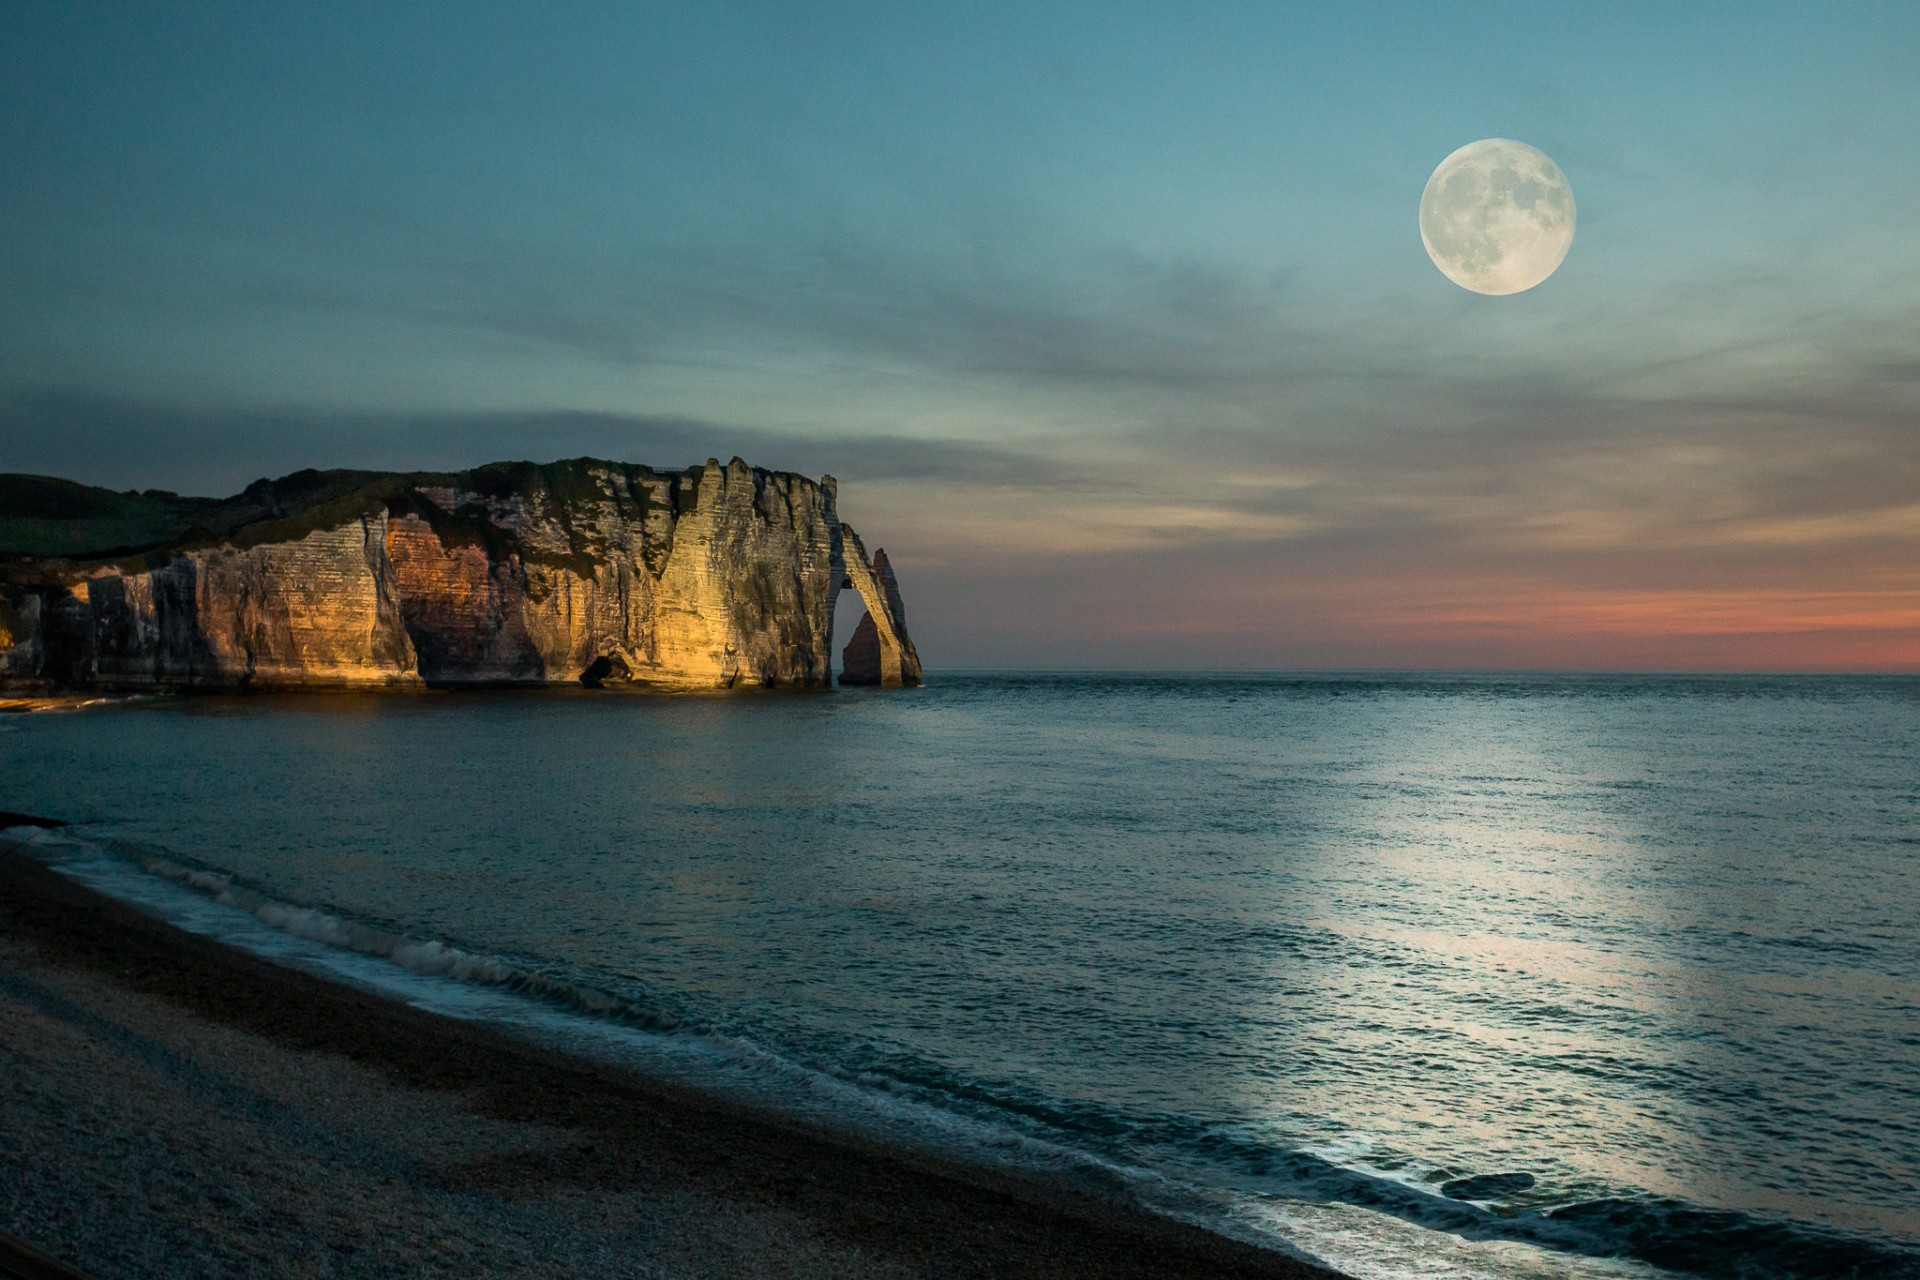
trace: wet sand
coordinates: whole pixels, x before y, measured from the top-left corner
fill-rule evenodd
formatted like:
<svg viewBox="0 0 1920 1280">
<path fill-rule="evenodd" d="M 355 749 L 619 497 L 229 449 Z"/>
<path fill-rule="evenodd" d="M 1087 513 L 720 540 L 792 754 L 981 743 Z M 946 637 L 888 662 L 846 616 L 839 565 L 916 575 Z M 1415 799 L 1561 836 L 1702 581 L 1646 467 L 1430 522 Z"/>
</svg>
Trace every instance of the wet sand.
<svg viewBox="0 0 1920 1280">
<path fill-rule="evenodd" d="M 1051 1182 L 944 1162 L 799 1124 L 325 982 L 183 932 L 96 894 L 11 851 L 0 841 L 0 1230 L 100 1280 L 119 1276 L 1068 1277 L 1336 1277 L 1336 1273 Z"/>
</svg>

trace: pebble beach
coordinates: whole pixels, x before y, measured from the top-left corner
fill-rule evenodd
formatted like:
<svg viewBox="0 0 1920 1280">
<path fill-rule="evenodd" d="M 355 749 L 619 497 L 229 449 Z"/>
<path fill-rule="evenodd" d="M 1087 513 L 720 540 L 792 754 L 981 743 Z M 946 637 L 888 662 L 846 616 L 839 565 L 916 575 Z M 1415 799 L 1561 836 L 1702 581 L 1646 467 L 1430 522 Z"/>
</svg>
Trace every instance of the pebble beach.
<svg viewBox="0 0 1920 1280">
<path fill-rule="evenodd" d="M 935 1161 L 762 1114 L 299 974 L 180 931 L 99 895 L 20 855 L 0 850 L 0 1146 L 9 1175 L 0 1181 L 0 1230 L 89 1277 L 122 1276 L 731 1276 L 1334 1277 L 1335 1272 L 1044 1181 Z"/>
</svg>

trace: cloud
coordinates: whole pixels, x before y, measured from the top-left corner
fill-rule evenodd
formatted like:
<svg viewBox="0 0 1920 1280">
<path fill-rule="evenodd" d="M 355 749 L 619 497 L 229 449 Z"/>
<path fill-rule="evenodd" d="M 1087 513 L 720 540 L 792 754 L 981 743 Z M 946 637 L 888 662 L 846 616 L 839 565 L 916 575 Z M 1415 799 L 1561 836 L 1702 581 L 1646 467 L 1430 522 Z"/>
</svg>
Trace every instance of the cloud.
<svg viewBox="0 0 1920 1280">
<path fill-rule="evenodd" d="M 0 396 L 0 450 L 14 469 L 62 476 L 116 488 L 166 487 L 218 496 L 237 491 L 253 479 L 309 467 L 410 470 L 458 469 L 504 459 L 600 456 L 672 469 L 737 454 L 762 467 L 910 485 L 956 482 L 1073 488 L 1078 481 L 1058 459 L 965 441 L 864 434 L 802 436 L 688 418 L 564 410 L 479 413 L 386 414 L 284 409 L 201 408 L 62 392 L 17 392 Z"/>
<path fill-rule="evenodd" d="M 449 469 L 507 457 L 610 456 L 669 468 L 738 453 L 759 465 L 841 477 L 848 517 L 902 567 L 923 647 L 943 661 L 1040 661 L 1087 652 L 1091 630 L 1107 663 L 1271 665 L 1477 661 L 1731 661 L 1740 635 L 1773 636 L 1754 652 L 1803 661 L 1823 634 L 1853 663 L 1886 656 L 1908 607 L 1889 604 L 1920 561 L 1919 385 L 1897 336 L 1920 328 L 1920 309 L 1848 313 L 1782 307 L 1777 281 L 1671 314 L 1646 301 L 1452 315 L 1451 296 L 1363 322 L 1291 276 L 1276 282 L 1194 258 L 1093 251 L 1025 273 L 1016 254 L 909 261 L 845 247 L 793 262 L 692 250 L 644 269 L 645 300 L 621 298 L 633 279 L 554 289 L 546 304 L 519 306 L 510 269 L 406 317 L 513 332 L 613 361 L 707 360 L 721 383 L 757 360 L 836 370 L 856 390 L 885 375 L 884 412 L 821 415 L 651 415 L 534 404 L 523 411 L 336 412 L 317 407 L 259 409 L 41 389 L 0 396 L 0 448 L 11 465 L 110 485 L 222 493 L 302 466 Z M 1743 332 L 1726 317 L 1746 301 L 1756 312 Z"/>
</svg>

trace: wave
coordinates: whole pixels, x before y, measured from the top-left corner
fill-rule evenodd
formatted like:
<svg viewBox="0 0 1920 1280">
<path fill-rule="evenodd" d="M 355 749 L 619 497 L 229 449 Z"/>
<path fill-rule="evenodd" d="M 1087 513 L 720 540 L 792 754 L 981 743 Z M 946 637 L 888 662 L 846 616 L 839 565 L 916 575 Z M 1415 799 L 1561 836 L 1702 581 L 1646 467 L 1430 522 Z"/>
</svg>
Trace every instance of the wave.
<svg viewBox="0 0 1920 1280">
<path fill-rule="evenodd" d="M 429 939 L 424 940 L 360 923 L 329 911 L 280 901 L 245 887 L 228 876 L 148 855 L 140 863 L 153 875 L 199 891 L 218 903 L 244 911 L 262 922 L 289 935 L 358 954 L 387 960 L 415 974 L 490 987 L 540 1000 L 550 1005 L 645 1031 L 668 1032 L 681 1028 L 681 1019 L 668 1012 L 614 996 L 587 985 L 546 974 L 522 962 Z"/>
<path fill-rule="evenodd" d="M 1719 1280 L 1920 1280 L 1920 1255 L 1905 1245 L 1796 1222 L 1643 1195 L 1596 1194 L 1558 1204 L 1521 1174 L 1466 1175 L 1417 1162 L 1381 1169 L 1357 1149 L 1283 1147 L 1242 1125 L 1203 1123 L 1177 1116 L 1146 1117 L 1036 1096 L 1013 1082 L 970 1079 L 932 1062 L 870 1044 L 799 1051 L 702 1015 L 667 994 L 614 993 L 537 958 L 502 955 L 362 921 L 336 911 L 277 899 L 219 870 L 71 830 L 9 827 L 8 842 L 85 884 L 223 942 L 453 1016 L 499 1021 L 573 1051 L 617 1060 L 821 1123 L 946 1155 L 1069 1177 L 1080 1187 L 1300 1255 L 1299 1232 L 1275 1234 L 1275 1218 L 1298 1229 L 1298 1214 L 1275 1213 L 1274 1205 L 1351 1207 L 1462 1241 L 1489 1242 L 1541 1251 L 1521 1258 L 1475 1257 L 1457 1274 L 1540 1276 L 1545 1258 L 1596 1264 L 1563 1275 L 1684 1274 Z M 1386 1264 L 1345 1218 L 1345 1233 L 1304 1235 L 1325 1260 L 1371 1275 L 1414 1274 Z"/>
<path fill-rule="evenodd" d="M 101 893 L 135 905 L 180 927 L 265 957 L 450 1016 L 503 1023 L 568 1051 L 645 1067 L 656 1074 L 870 1136 L 907 1137 L 934 1153 L 989 1154 L 996 1162 L 1069 1175 L 1089 1190 L 1129 1189 L 1156 1180 L 1151 1171 L 1119 1168 L 1100 1158 L 958 1110 L 927 1106 L 928 1089 L 863 1069 L 827 1070 L 714 1022 L 671 1008 L 671 1000 L 636 1000 L 542 968 L 540 962 L 413 936 L 329 910 L 277 899 L 221 872 L 125 844 L 52 829 L 0 826 L 0 840 Z"/>
</svg>

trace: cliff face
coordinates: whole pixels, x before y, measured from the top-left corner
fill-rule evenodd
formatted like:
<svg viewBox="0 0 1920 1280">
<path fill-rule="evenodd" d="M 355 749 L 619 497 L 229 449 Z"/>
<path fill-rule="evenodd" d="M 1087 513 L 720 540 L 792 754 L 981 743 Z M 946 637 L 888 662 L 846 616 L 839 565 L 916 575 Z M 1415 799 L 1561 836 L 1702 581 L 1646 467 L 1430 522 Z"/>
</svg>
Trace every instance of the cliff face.
<svg viewBox="0 0 1920 1280">
<path fill-rule="evenodd" d="M 819 686 L 829 683 L 834 604 L 843 586 L 855 589 L 899 658 L 884 684 L 917 685 L 921 674 L 895 597 L 890 600 L 854 532 L 838 522 L 835 483 L 757 469 L 738 460 L 675 473 L 589 459 L 548 465 L 499 464 L 459 474 L 300 473 L 218 504 L 161 495 L 130 515 L 104 501 L 60 500 L 71 510 L 115 513 L 115 522 L 59 521 L 60 506 L 9 522 L 5 501 L 27 481 L 0 484 L 0 561 L 0 685 L 17 688 L 202 688 L 566 682 L 617 677 L 674 687 Z M 113 542 L 124 528 L 151 529 L 162 518 L 191 523 L 157 545 L 122 547 L 97 557 L 31 555 L 33 539 L 64 548 Z"/>
</svg>

